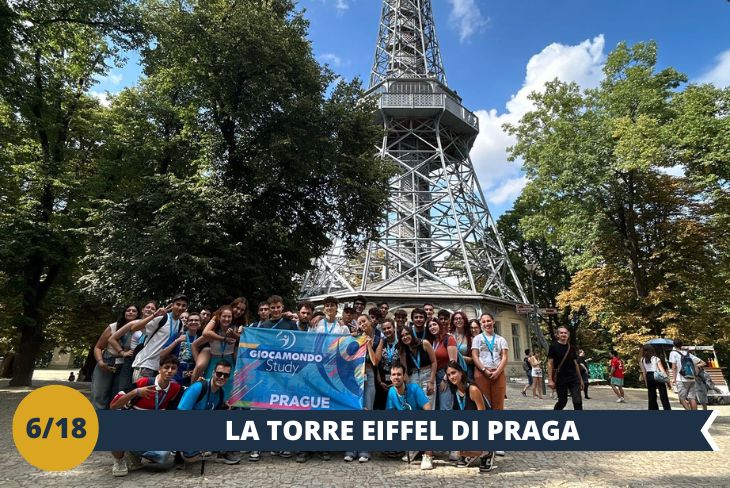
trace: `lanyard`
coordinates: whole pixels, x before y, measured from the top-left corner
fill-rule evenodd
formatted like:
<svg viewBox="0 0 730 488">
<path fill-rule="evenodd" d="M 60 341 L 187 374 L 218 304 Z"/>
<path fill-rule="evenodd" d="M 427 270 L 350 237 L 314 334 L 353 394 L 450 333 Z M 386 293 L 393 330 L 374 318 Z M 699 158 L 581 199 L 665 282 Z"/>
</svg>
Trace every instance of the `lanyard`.
<svg viewBox="0 0 730 488">
<path fill-rule="evenodd" d="M 336 318 L 332 323 L 330 328 L 329 325 L 330 325 L 325 317 L 324 319 L 323 317 L 324 327 L 324 332 L 329 334 L 333 331 L 337 323 Z"/>
<path fill-rule="evenodd" d="M 164 402 L 169 391 L 170 385 L 168 385 L 168 390 L 164 391 L 161 399 L 159 398 L 157 389 L 155 392 L 155 411 L 159 410 L 159 406 L 164 403 Z"/>
<path fill-rule="evenodd" d="M 490 343 L 487 339 L 486 334 L 482 331 L 482 336 L 485 344 L 488 348 L 491 354 L 492 358 L 493 361 L 494 359 L 494 345 L 496 338 L 496 334 L 492 336 L 491 345 Z"/>
<path fill-rule="evenodd" d="M 420 356 L 420 349 L 417 349 L 417 352 L 415 357 L 411 351 L 410 346 L 407 350 L 409 354 L 413 360 L 415 367 L 420 370 L 420 363 L 421 365 Z"/>
<path fill-rule="evenodd" d="M 278 325 L 282 322 L 284 318 L 283 317 L 279 319 L 271 328 L 272 329 L 276 329 Z"/>
<path fill-rule="evenodd" d="M 407 388 L 404 388 L 404 392 L 402 396 L 399 392 L 398 394 L 397 388 L 395 391 L 402 410 L 405 410 L 406 404 L 406 402 Z"/>
<path fill-rule="evenodd" d="M 412 330 L 414 338 L 425 340 L 427 332 L 427 329 L 424 324 L 424 326 L 422 336 L 419 338 L 416 332 L 416 328 L 414 327 Z"/>
<path fill-rule="evenodd" d="M 464 396 L 462 396 L 457 390 L 456 395 L 456 397 L 458 405 L 460 410 L 465 410 L 466 396 L 466 392 Z"/>
</svg>

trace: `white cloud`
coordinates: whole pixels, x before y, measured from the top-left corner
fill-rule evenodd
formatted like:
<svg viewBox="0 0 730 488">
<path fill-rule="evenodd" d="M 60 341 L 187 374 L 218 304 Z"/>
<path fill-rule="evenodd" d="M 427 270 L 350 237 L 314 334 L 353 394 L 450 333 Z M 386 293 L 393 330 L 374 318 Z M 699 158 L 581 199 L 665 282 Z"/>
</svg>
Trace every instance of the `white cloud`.
<svg viewBox="0 0 730 488">
<path fill-rule="evenodd" d="M 109 92 L 102 92 L 91 90 L 87 93 L 92 97 L 97 98 L 100 104 L 105 107 L 110 107 L 111 101 L 109 98 Z"/>
<path fill-rule="evenodd" d="M 114 73 L 112 72 L 99 79 L 100 84 L 101 83 L 108 83 L 112 85 L 118 85 L 122 82 L 123 78 L 123 74 Z"/>
<path fill-rule="evenodd" d="M 523 85 L 510 99 L 506 104 L 506 111 L 500 114 L 496 108 L 478 110 L 474 113 L 479 117 L 480 133 L 471 152 L 471 158 L 488 202 L 494 205 L 512 203 L 526 183 L 518 163 L 507 162 L 507 148 L 515 143 L 515 139 L 502 130 L 502 125 L 506 123 L 516 124 L 522 116 L 533 108 L 533 104 L 527 97 L 532 92 L 542 90 L 545 83 L 556 78 L 568 82 L 576 82 L 583 88 L 596 87 L 602 78 L 602 67 L 606 57 L 604 52 L 605 42 L 602 34 L 592 39 L 586 40 L 577 45 L 550 44 L 528 61 Z"/>
<path fill-rule="evenodd" d="M 484 193 L 489 204 L 494 205 L 501 205 L 508 202 L 513 202 L 520 194 L 527 183 L 527 178 L 521 175 L 520 177 L 512 178 L 502 181 L 500 185 L 492 191 Z"/>
<path fill-rule="evenodd" d="M 324 53 L 318 56 L 318 58 L 321 61 L 330 65 L 334 67 L 338 67 L 342 65 L 342 59 L 334 53 Z"/>
<path fill-rule="evenodd" d="M 700 76 L 698 80 L 701 83 L 711 83 L 720 88 L 730 86 L 730 49 L 729 49 L 719 54 L 716 58 L 716 65 Z"/>
<path fill-rule="evenodd" d="M 472 36 L 483 31 L 488 23 L 488 19 L 483 16 L 479 8 L 476 4 L 475 0 L 449 0 L 452 8 L 449 18 L 450 25 L 459 31 L 459 37 L 461 44 Z"/>
<path fill-rule="evenodd" d="M 349 9 L 350 5 L 349 4 L 349 0 L 336 0 L 335 7 L 340 13 L 344 12 L 344 11 Z"/>
</svg>

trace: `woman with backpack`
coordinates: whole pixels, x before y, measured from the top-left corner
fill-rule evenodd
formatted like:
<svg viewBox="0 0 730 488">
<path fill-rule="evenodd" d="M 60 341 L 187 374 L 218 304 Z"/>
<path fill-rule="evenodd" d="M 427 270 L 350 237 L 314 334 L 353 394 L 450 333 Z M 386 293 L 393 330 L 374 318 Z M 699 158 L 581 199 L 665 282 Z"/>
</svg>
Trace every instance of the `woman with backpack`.
<svg viewBox="0 0 730 488">
<path fill-rule="evenodd" d="M 646 384 L 648 396 L 648 410 L 659 410 L 656 396 L 658 390 L 662 406 L 664 410 L 671 410 L 671 406 L 668 398 L 667 385 L 669 378 L 667 371 L 662 363 L 661 359 L 657 357 L 656 352 L 653 346 L 649 344 L 644 344 L 641 349 L 641 357 L 639 363 L 643 382 Z"/>
<path fill-rule="evenodd" d="M 487 410 L 488 404 L 481 392 L 477 386 L 469 382 L 466 373 L 457 361 L 451 361 L 447 364 L 446 373 L 448 380 L 452 386 L 452 400 L 453 410 Z M 469 454 L 472 459 L 476 457 L 480 457 L 480 472 L 489 472 L 495 468 L 493 462 L 495 454 L 494 451 L 467 453 L 468 452 L 460 451 L 458 456 L 457 467 L 468 467 L 470 460 L 466 458 Z"/>
</svg>

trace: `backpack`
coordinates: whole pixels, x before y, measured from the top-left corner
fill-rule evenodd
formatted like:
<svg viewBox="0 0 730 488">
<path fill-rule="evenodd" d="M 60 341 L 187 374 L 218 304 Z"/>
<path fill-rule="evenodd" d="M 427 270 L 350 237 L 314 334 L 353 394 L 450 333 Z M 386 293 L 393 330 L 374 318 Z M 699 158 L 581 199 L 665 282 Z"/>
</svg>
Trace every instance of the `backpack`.
<svg viewBox="0 0 730 488">
<path fill-rule="evenodd" d="M 158 324 L 158 326 L 152 334 L 148 337 L 143 336 L 140 341 L 135 348 L 132 357 L 133 362 L 139 353 L 145 346 L 148 342 L 148 339 L 150 339 L 164 326 L 167 321 L 168 314 L 165 314 Z"/>
<path fill-rule="evenodd" d="M 524 358 L 523 363 L 523 370 L 527 373 L 531 372 L 532 368 L 529 362 L 529 360 L 528 358 Z"/>
<path fill-rule="evenodd" d="M 194 404 L 197 405 L 203 398 L 207 394 L 209 386 L 209 381 L 204 381 L 206 382 L 201 382 L 202 386 L 201 390 Z M 219 388 L 218 393 L 218 401 L 215 406 L 214 410 L 219 410 L 224 403 L 224 393 L 223 388 Z"/>
<path fill-rule="evenodd" d="M 686 379 L 695 379 L 695 365 L 690 353 L 689 352 L 685 354 L 679 353 L 681 357 L 679 368 L 679 374 Z"/>
</svg>

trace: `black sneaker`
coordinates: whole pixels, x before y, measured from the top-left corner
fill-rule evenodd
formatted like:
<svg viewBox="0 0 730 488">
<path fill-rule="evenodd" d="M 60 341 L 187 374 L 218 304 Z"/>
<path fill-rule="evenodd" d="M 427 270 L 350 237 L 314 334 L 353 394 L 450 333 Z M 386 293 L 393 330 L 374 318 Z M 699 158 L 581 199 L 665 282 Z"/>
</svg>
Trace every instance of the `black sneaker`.
<svg viewBox="0 0 730 488">
<path fill-rule="evenodd" d="M 325 461 L 329 461 L 331 460 L 331 456 L 329 452 L 323 451 L 325 452 L 321 452 L 320 455 L 321 460 Z"/>
<path fill-rule="evenodd" d="M 306 463 L 308 459 L 308 454 L 305 452 L 298 452 L 296 456 L 296 462 L 299 463 Z"/>
<path fill-rule="evenodd" d="M 249 461 L 252 462 L 258 462 L 260 459 L 260 451 L 251 451 L 249 455 Z"/>
<path fill-rule="evenodd" d="M 464 468 L 468 466 L 468 462 L 466 458 L 462 456 L 461 458 L 460 456 L 456 463 L 456 467 L 463 468 Z"/>
<path fill-rule="evenodd" d="M 481 457 L 479 469 L 480 473 L 485 473 L 491 471 L 496 468 L 493 463 L 495 455 L 492 450 L 485 455 Z"/>
</svg>

